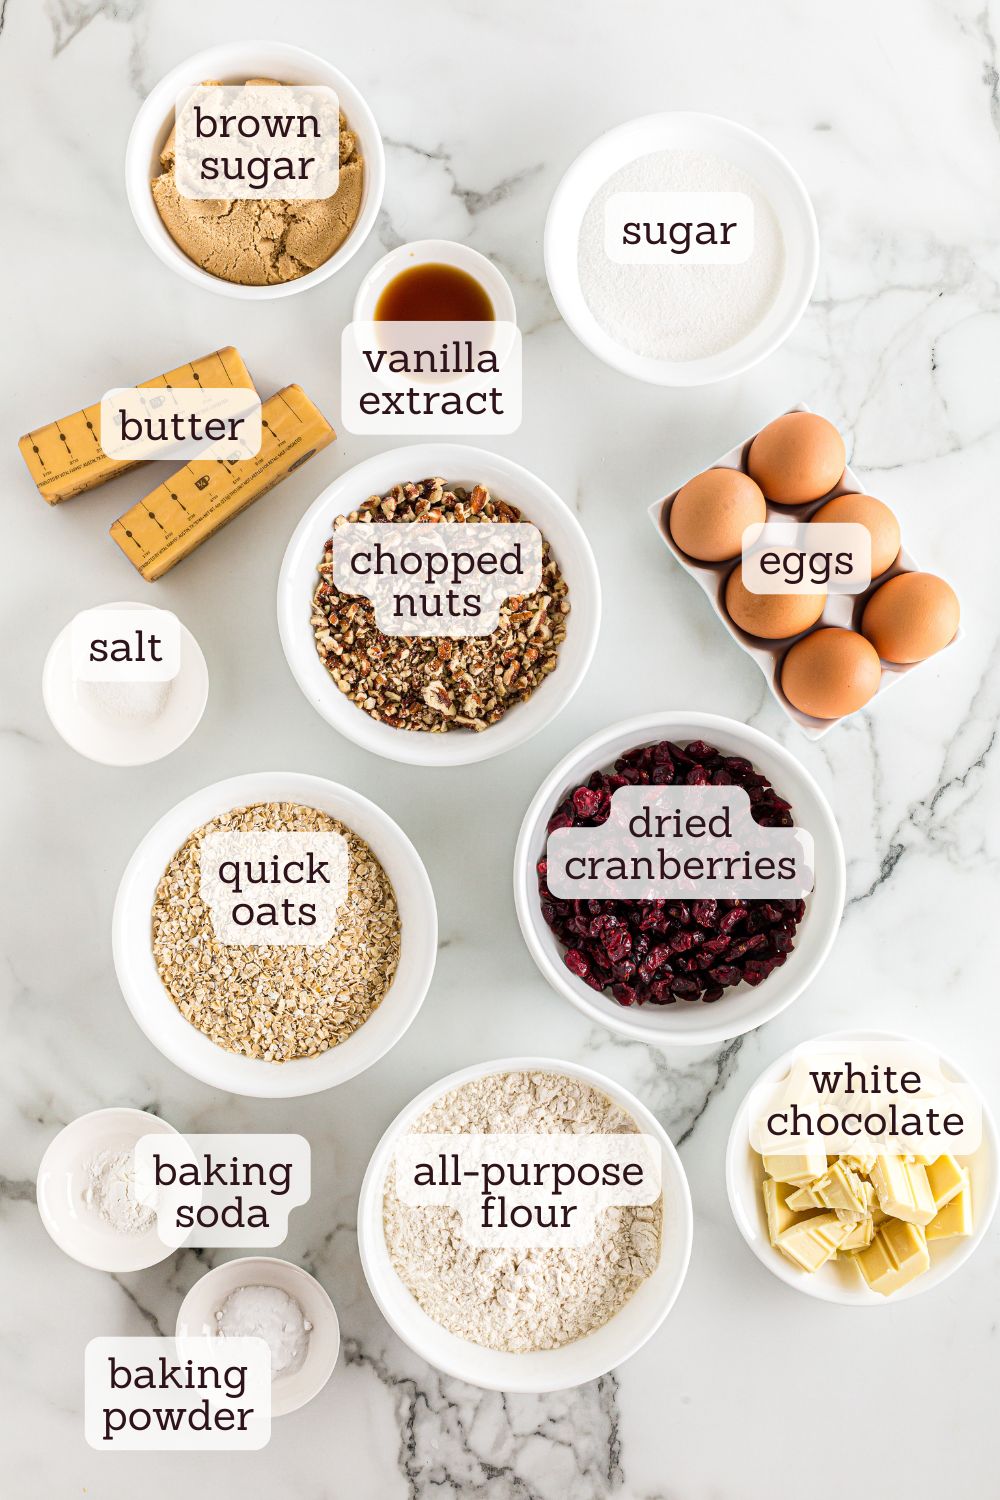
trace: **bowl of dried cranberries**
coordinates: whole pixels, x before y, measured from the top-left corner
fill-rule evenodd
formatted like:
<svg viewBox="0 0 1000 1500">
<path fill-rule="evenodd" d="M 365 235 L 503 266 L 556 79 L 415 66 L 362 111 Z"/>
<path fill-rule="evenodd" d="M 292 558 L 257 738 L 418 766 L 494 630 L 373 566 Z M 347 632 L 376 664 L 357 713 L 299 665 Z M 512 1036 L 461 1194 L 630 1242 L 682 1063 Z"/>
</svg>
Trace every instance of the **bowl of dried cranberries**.
<svg viewBox="0 0 1000 1500">
<path fill-rule="evenodd" d="M 522 933 L 535 962 L 548 982 L 593 1020 L 624 1034 L 667 1045 L 705 1045 L 743 1034 L 770 1020 L 800 995 L 823 965 L 836 935 L 844 904 L 846 877 L 843 848 L 833 814 L 817 783 L 788 751 L 763 733 L 725 717 L 689 712 L 650 715 L 616 724 L 588 739 L 557 766 L 541 785 L 523 821 L 515 857 L 515 902 Z M 548 834 L 559 828 L 598 829 L 606 820 L 617 788 L 640 785 L 683 787 L 740 786 L 748 793 L 752 820 L 763 829 L 801 828 L 812 837 L 813 884 L 808 894 L 796 898 L 697 899 L 678 892 L 676 899 L 561 899 L 548 888 Z"/>
</svg>

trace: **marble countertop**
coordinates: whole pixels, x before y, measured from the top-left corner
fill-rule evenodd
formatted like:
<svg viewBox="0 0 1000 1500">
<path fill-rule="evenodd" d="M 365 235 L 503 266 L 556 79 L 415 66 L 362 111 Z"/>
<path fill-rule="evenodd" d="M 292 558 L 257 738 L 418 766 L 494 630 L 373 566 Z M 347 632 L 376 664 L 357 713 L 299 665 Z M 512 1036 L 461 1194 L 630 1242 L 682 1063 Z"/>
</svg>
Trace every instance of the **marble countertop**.
<svg viewBox="0 0 1000 1500">
<path fill-rule="evenodd" d="M 995 1464 L 998 1233 L 940 1290 L 874 1316 L 801 1298 L 758 1265 L 736 1230 L 725 1198 L 723 1148 L 739 1099 L 761 1068 L 799 1039 L 865 1024 L 917 1032 L 967 1064 L 990 1097 L 1000 1084 L 996 991 L 998 634 L 996 572 L 1000 349 L 1000 106 L 995 8 L 977 0 L 845 0 L 836 7 L 725 0 L 709 7 L 663 1 L 383 0 L 334 7 L 319 0 L 221 0 L 198 6 L 149 0 L 6 0 L 0 8 L 0 83 L 9 112 L 4 152 L 6 279 L 2 770 L 5 783 L 4 962 L 0 1345 L 4 1489 L 27 1500 L 293 1497 L 297 1500 L 603 1500 L 771 1500 L 801 1492 L 831 1500 L 859 1482 L 919 1499 L 987 1492 Z M 331 416 L 338 412 L 337 342 L 360 276 L 387 247 L 428 234 L 464 239 L 499 262 L 514 288 L 526 341 L 523 429 L 494 445 L 537 471 L 571 503 L 596 547 L 607 615 L 590 677 L 570 707 L 528 746 L 479 768 L 418 772 L 368 756 L 326 727 L 297 690 L 279 649 L 272 603 L 280 556 L 294 523 L 323 484 L 385 443 L 345 436 L 157 586 L 157 602 L 176 609 L 202 642 L 213 681 L 200 731 L 165 762 L 118 772 L 79 759 L 49 727 L 39 689 L 48 644 L 78 608 L 142 592 L 104 531 L 146 487 L 137 475 L 51 511 L 34 494 L 14 447 L 17 435 L 92 395 L 232 341 L 267 389 L 297 380 Z M 511 1398 L 466 1387 L 429 1369 L 388 1331 L 361 1278 L 354 1227 L 357 1188 L 373 1145 L 396 1110 L 433 1079 L 467 1062 L 529 1051 L 593 1064 L 641 1095 L 678 1143 L 694 1194 L 695 1244 L 689 1277 L 668 1322 L 635 1358 L 597 1383 L 558 1395 Z M 668 707 L 720 711 L 774 734 L 816 774 L 835 808 L 848 854 L 848 904 L 833 955 L 800 1001 L 764 1029 L 709 1053 L 662 1052 L 591 1026 L 543 982 L 518 934 L 509 884 L 514 838 L 527 802 L 548 768 L 584 736 L 619 718 Z M 384 805 L 422 851 L 438 898 L 442 944 L 433 988 L 411 1032 L 375 1069 L 332 1093 L 282 1103 L 226 1097 L 185 1077 L 150 1046 L 127 1013 L 112 970 L 109 917 L 119 875 L 136 843 L 162 811 L 204 783 L 257 768 L 297 769 L 341 779 Z M 296 1129 L 312 1140 L 314 1189 L 282 1252 L 317 1273 L 336 1300 L 345 1336 L 339 1368 L 319 1399 L 281 1422 L 261 1454 L 98 1455 L 84 1444 L 81 1415 L 83 1346 L 94 1334 L 171 1331 L 180 1298 L 218 1253 L 182 1253 L 149 1272 L 112 1278 L 76 1266 L 49 1241 L 32 1204 L 37 1163 L 56 1129 L 82 1112 L 117 1103 L 152 1108 L 183 1130 Z M 639 385 L 597 363 L 561 324 L 545 285 L 540 238 L 548 199 L 565 165 L 601 130 L 664 107 L 723 112 L 761 131 L 792 159 L 816 202 L 824 251 L 815 299 L 788 345 L 747 376 L 711 390 L 673 392 Z M 962 645 L 816 745 L 800 736 L 651 532 L 645 506 L 797 400 L 824 411 L 848 433 L 852 463 L 899 512 L 914 555 L 958 584 L 967 627 Z M 138 236 L 124 197 L 125 139 L 142 96 L 177 61 L 219 40 L 255 36 L 298 42 L 336 62 L 366 93 L 387 141 L 388 186 L 377 230 L 345 272 L 303 296 L 251 306 L 194 289 L 160 264 Z M 475 816 L 474 853 L 458 829 Z"/>
</svg>

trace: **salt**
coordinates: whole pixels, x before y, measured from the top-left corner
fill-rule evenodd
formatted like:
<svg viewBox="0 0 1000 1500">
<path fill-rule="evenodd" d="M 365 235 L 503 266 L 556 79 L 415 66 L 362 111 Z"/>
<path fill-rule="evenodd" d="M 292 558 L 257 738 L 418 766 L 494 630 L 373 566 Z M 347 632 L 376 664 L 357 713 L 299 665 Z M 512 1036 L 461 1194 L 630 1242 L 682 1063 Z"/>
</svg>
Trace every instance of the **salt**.
<svg viewBox="0 0 1000 1500">
<path fill-rule="evenodd" d="M 165 709 L 171 686 L 169 681 L 141 681 L 125 682 L 98 681 L 77 683 L 77 689 L 91 710 L 102 717 L 130 723 L 149 723 L 160 717 Z"/>
<path fill-rule="evenodd" d="M 617 342 L 637 355 L 667 361 L 694 361 L 727 351 L 747 336 L 762 321 L 778 295 L 784 275 L 785 251 L 781 228 L 770 203 L 751 177 L 715 154 L 684 150 L 665 150 L 641 156 L 611 176 L 592 199 L 582 219 L 578 250 L 580 286 L 589 309 L 603 329 Z M 605 249 L 605 206 L 616 192 L 744 192 L 752 201 L 754 213 L 754 249 L 748 260 L 737 264 L 621 264 L 610 260 Z"/>
</svg>

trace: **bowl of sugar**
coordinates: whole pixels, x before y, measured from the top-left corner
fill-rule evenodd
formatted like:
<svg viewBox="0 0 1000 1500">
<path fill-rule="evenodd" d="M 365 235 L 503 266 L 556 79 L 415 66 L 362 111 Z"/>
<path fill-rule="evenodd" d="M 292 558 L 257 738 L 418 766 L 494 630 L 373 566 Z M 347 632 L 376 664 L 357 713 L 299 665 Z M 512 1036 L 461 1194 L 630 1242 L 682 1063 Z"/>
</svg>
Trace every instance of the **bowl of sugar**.
<svg viewBox="0 0 1000 1500">
<path fill-rule="evenodd" d="M 766 140 L 735 121 L 694 111 L 648 115 L 612 129 L 588 146 L 569 167 L 552 198 L 545 227 L 544 258 L 550 289 L 563 319 L 583 344 L 612 368 L 650 383 L 682 388 L 709 384 L 740 374 L 775 351 L 797 325 L 811 297 L 818 269 L 819 239 L 815 213 L 804 185 L 787 160 Z"/>
</svg>

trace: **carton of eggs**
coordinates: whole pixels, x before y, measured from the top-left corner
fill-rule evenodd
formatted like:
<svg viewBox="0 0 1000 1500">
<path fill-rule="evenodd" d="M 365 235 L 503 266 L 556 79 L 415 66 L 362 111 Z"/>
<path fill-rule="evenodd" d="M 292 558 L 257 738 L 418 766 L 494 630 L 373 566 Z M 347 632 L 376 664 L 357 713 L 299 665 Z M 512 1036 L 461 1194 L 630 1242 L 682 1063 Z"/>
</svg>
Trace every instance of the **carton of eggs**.
<svg viewBox="0 0 1000 1500">
<path fill-rule="evenodd" d="M 866 492 L 845 462 L 844 440 L 831 422 L 802 406 L 782 415 L 649 510 L 649 514 L 666 546 L 708 595 L 722 623 L 763 672 L 778 702 L 810 738 L 820 738 L 838 721 L 860 709 L 917 664 L 959 639 L 959 601 L 947 581 L 920 570 L 902 545 L 899 523 L 890 506 Z M 743 535 L 746 527 L 781 520 L 861 524 L 871 538 L 871 583 L 860 593 L 758 593 L 744 584 L 741 559 Z"/>
</svg>

